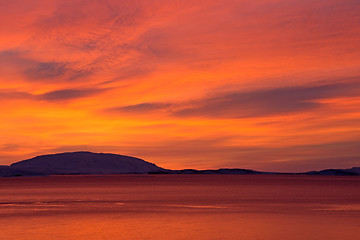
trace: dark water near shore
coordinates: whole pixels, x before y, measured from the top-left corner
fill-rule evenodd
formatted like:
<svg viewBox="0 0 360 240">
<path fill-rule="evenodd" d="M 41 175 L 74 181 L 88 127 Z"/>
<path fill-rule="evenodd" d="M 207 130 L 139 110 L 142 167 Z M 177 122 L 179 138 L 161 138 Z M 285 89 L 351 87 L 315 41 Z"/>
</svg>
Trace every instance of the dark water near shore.
<svg viewBox="0 0 360 240">
<path fill-rule="evenodd" d="M 360 239 L 360 177 L 298 176 L 263 176 L 227 175 L 120 175 L 116 176 L 68 176 L 5 178 L 0 178 L 0 240 L 21 239 L 65 239 L 70 240 L 81 239 L 176 239 L 262 239 L 266 240 L 319 239 Z"/>
</svg>

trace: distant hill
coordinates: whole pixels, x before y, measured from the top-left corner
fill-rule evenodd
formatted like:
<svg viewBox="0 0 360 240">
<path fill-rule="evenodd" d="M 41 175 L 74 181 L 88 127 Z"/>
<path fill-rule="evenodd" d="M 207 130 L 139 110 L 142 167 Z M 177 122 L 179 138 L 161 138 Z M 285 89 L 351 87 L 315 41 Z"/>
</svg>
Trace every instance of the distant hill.
<svg viewBox="0 0 360 240">
<path fill-rule="evenodd" d="M 140 174 L 158 171 L 165 171 L 165 169 L 159 167 L 152 163 L 147 162 L 141 159 L 133 157 L 121 155 L 105 153 L 79 152 L 69 152 L 65 153 L 62 153 L 38 156 L 36 157 L 11 164 L 11 168 L 18 168 L 25 169 L 30 171 L 39 172 L 50 175 L 53 174 Z"/>
<path fill-rule="evenodd" d="M 220 169 L 198 170 L 194 169 L 172 170 L 161 168 L 152 163 L 133 157 L 115 154 L 105 153 L 96 153 L 82 151 L 78 152 L 70 152 L 44 155 L 21 161 L 14 163 L 9 166 L 0 166 L 0 177 L 23 176 L 65 175 L 75 174 L 79 175 L 90 174 L 250 174 L 254 175 L 265 174 L 280 174 L 313 175 L 330 175 L 353 176 L 360 176 L 360 167 L 356 167 L 347 169 L 327 169 L 319 171 L 312 171 L 301 173 L 264 172 L 247 169 L 242 169 L 236 168 L 232 169 L 224 168 Z"/>
<path fill-rule="evenodd" d="M 173 170 L 169 173 L 178 174 L 266 174 L 265 172 L 261 172 L 253 170 L 247 169 L 235 169 L 221 168 L 223 169 L 219 169 L 213 170 L 212 169 L 206 170 L 186 169 L 180 170 Z"/>
<path fill-rule="evenodd" d="M 360 167 L 352 167 L 354 168 L 344 169 L 327 169 L 319 171 L 312 171 L 304 173 L 304 174 L 311 175 L 333 175 L 350 176 L 360 176 Z"/>
<path fill-rule="evenodd" d="M 7 177 L 24 176 L 45 176 L 46 174 L 39 172 L 35 172 L 27 169 L 11 167 L 9 166 L 4 166 L 0 165 L 0 177 Z"/>
<path fill-rule="evenodd" d="M 271 172 L 264 172 L 247 169 L 229 169 L 225 168 L 213 170 L 198 170 L 192 169 L 174 170 L 170 170 L 170 172 L 168 173 L 177 174 L 255 174 L 253 175 L 258 174 L 267 175 L 272 174 L 272 175 L 276 174 L 281 175 L 279 174 L 298 175 L 320 175 L 327 176 L 325 175 L 338 176 L 360 176 L 360 167 L 352 167 L 354 168 L 346 169 L 327 169 L 319 171 L 312 171 L 300 173 L 293 173 Z"/>
</svg>

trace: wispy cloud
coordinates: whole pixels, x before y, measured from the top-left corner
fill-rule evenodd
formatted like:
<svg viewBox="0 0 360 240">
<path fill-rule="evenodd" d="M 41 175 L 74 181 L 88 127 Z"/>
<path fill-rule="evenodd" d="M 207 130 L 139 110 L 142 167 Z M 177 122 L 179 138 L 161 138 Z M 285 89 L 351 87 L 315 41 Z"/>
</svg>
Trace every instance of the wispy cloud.
<svg viewBox="0 0 360 240">
<path fill-rule="evenodd" d="M 0 89 L 0 99 L 5 100 L 19 100 L 24 99 L 36 101 L 58 102 L 67 101 L 71 101 L 79 98 L 83 98 L 93 96 L 99 94 L 108 90 L 109 89 L 97 88 L 75 88 L 71 89 L 60 89 L 43 93 L 41 94 L 36 94 L 8 89 Z"/>
<path fill-rule="evenodd" d="M 28 99 L 33 97 L 33 95 L 29 93 L 25 92 L 19 91 L 8 89 L 0 89 L 0 99 L 4 100 L 23 99 Z"/>
<path fill-rule="evenodd" d="M 307 86 L 285 87 L 244 92 L 235 92 L 223 94 L 193 102 L 191 106 L 174 112 L 174 115 L 182 117 L 196 116 L 222 118 L 238 118 L 257 117 L 284 114 L 289 114 L 294 112 L 309 111 L 325 105 L 318 100 L 342 97 L 360 96 L 360 81 L 348 83 L 333 83 L 315 86 Z"/>
<path fill-rule="evenodd" d="M 74 80 L 88 76 L 92 74 L 92 72 L 88 70 L 80 69 L 75 69 L 71 67 L 71 64 L 62 62 L 36 62 L 32 67 L 25 70 L 24 73 L 28 79 L 33 80 L 55 80 L 60 78 L 64 78 L 68 80 Z"/>
<path fill-rule="evenodd" d="M 106 109 L 106 112 L 114 113 L 118 112 L 122 112 L 136 114 L 152 113 L 168 109 L 172 105 L 168 103 L 139 103 L 141 104 L 136 104 L 132 105 L 117 107 Z"/>
<path fill-rule="evenodd" d="M 243 118 L 268 116 L 289 114 L 299 112 L 310 111 L 327 105 L 320 100 L 335 98 L 360 96 L 360 81 L 350 81 L 352 82 L 325 83 L 309 86 L 302 86 L 284 87 L 268 89 L 258 89 L 251 91 L 237 91 L 222 93 L 215 93 L 208 97 L 187 102 L 177 103 L 164 103 L 160 102 L 154 103 L 147 102 L 133 105 L 122 106 L 109 109 L 109 111 L 139 114 L 143 114 L 153 112 L 166 112 L 170 115 L 177 117 L 232 118 Z"/>
<path fill-rule="evenodd" d="M 38 99 L 48 101 L 50 102 L 55 101 L 60 101 L 71 100 L 79 98 L 89 97 L 103 92 L 107 90 L 105 89 L 90 88 L 87 88 L 83 89 L 64 89 L 47 92 L 36 96 Z"/>
<path fill-rule="evenodd" d="M 52 61 L 48 62 L 40 61 L 36 59 L 29 56 L 29 53 L 17 50 L 6 50 L 0 52 L 0 66 L 4 69 L 12 69 L 13 72 L 18 72 L 22 73 L 26 81 L 44 81 L 53 82 L 61 80 L 67 81 L 74 80 L 88 76 L 92 74 L 92 70 L 77 68 L 68 62 L 54 62 Z"/>
</svg>

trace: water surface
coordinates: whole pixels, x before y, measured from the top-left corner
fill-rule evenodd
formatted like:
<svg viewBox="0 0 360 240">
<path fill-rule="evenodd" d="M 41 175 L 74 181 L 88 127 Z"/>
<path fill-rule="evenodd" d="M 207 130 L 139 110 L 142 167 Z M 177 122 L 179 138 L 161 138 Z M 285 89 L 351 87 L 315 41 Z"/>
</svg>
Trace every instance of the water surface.
<svg viewBox="0 0 360 240">
<path fill-rule="evenodd" d="M 307 239 L 358 239 L 360 235 L 360 177 L 300 176 L 277 175 L 273 176 L 257 175 L 253 176 L 245 175 L 115 175 L 111 176 L 65 176 L 0 178 L 0 240 L 21 239 L 64 239 L 73 240 L 124 239 L 238 239 L 258 239 L 271 240 L 286 239 L 290 240 Z"/>
</svg>

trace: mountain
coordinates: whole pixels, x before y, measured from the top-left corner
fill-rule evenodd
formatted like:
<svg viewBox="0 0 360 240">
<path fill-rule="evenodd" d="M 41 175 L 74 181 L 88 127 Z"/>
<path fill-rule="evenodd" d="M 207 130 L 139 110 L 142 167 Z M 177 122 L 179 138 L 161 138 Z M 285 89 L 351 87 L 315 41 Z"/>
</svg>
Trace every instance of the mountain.
<svg viewBox="0 0 360 240">
<path fill-rule="evenodd" d="M 36 172 L 40 172 L 47 175 L 58 174 L 133 174 L 139 174 L 153 172 L 165 171 L 165 169 L 159 167 L 152 163 L 147 162 L 141 159 L 133 157 L 107 153 L 95 153 L 82 151 L 80 152 L 70 152 L 46 155 L 39 156 L 11 164 L 11 168 L 17 169 L 21 169 Z"/>
<path fill-rule="evenodd" d="M 247 169 L 232 169 L 224 168 L 220 169 L 198 170 L 194 169 L 172 170 L 161 168 L 152 163 L 133 157 L 115 154 L 105 153 L 96 153 L 81 151 L 79 152 L 70 152 L 46 155 L 39 156 L 14 163 L 9 166 L 0 166 L 0 177 L 17 176 L 42 176 L 47 175 L 86 174 L 253 174 L 280 174 L 315 175 L 330 175 L 353 176 L 360 176 L 360 167 L 355 167 L 347 169 L 327 169 L 319 171 L 312 171 L 300 173 L 263 172 Z"/>
<path fill-rule="evenodd" d="M 171 170 L 171 172 L 169 173 L 178 174 L 266 174 L 268 173 L 247 169 L 242 169 L 234 168 L 236 169 L 221 168 L 223 169 L 219 169 L 213 170 L 212 169 L 206 170 L 186 169 L 180 170 Z"/>
<path fill-rule="evenodd" d="M 352 167 L 354 168 L 346 169 L 347 170 L 353 172 L 359 175 L 360 175 L 360 167 Z"/>
<path fill-rule="evenodd" d="M 40 172 L 36 172 L 29 170 L 21 168 L 15 168 L 13 167 L 0 165 L 0 177 L 7 177 L 24 176 L 45 176 L 46 174 Z"/>
<path fill-rule="evenodd" d="M 312 171 L 304 173 L 304 174 L 309 175 L 332 175 L 349 176 L 360 176 L 360 167 L 352 167 L 354 168 L 344 169 L 328 169 L 317 171 Z"/>
</svg>

